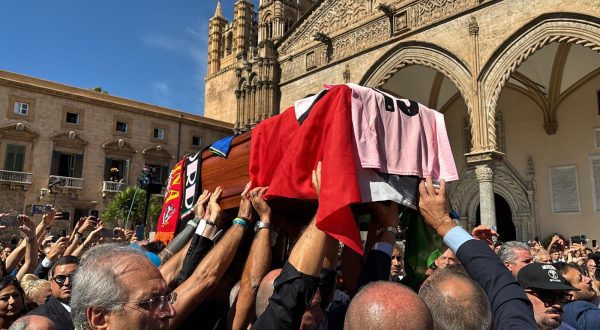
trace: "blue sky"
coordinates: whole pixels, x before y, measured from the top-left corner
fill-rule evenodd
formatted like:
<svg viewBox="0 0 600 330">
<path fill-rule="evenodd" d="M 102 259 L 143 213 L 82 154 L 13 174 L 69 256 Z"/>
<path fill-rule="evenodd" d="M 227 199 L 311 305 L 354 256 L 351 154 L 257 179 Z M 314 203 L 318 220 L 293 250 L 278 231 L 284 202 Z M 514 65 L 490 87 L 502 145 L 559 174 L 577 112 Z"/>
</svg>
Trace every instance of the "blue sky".
<svg viewBox="0 0 600 330">
<path fill-rule="evenodd" d="M 0 57 L 0 69 L 83 88 L 100 86 L 112 95 L 123 97 L 195 114 L 202 114 L 207 57 L 208 21 L 215 11 L 217 0 L 180 0 L 172 1 L 146 0 L 142 1 L 120 0 L 89 1 L 84 0 L 14 0 L 2 2 L 3 16 L 0 22 L 0 37 L 3 47 Z M 234 0 L 223 0 L 222 4 L 224 15 L 231 20 Z"/>
</svg>

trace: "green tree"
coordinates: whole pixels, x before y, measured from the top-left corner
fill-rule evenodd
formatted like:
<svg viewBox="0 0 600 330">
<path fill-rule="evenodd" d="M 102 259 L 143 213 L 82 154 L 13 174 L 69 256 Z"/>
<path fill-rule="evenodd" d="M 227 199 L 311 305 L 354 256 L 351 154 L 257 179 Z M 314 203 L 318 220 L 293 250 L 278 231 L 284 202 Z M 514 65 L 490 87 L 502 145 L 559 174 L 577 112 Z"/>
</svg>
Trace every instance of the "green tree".
<svg viewBox="0 0 600 330">
<path fill-rule="evenodd" d="M 128 226 L 142 224 L 144 213 L 144 205 L 146 197 L 146 191 L 135 187 L 129 187 L 123 191 L 116 194 L 111 202 L 106 206 L 101 219 L 111 227 L 118 226 L 124 226 L 131 206 L 131 213 L 129 219 Z M 152 195 L 150 199 L 147 224 L 152 231 L 155 227 L 162 208 L 162 198 L 158 195 Z"/>
<path fill-rule="evenodd" d="M 95 86 L 97 87 L 89 88 L 88 90 L 104 94 L 109 94 L 108 91 L 107 91 L 103 89 L 99 86 Z"/>
</svg>

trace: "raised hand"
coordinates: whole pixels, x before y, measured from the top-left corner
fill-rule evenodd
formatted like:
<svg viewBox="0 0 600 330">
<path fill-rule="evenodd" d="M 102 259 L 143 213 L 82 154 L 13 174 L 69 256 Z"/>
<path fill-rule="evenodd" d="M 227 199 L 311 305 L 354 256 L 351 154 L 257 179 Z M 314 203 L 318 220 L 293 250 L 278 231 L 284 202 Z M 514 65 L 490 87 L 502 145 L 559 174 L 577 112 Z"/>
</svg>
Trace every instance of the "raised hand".
<svg viewBox="0 0 600 330">
<path fill-rule="evenodd" d="M 252 205 L 249 198 L 250 182 L 245 186 L 245 188 L 241 194 L 240 207 L 239 205 L 238 217 L 243 218 L 250 220 L 252 217 Z"/>
<path fill-rule="evenodd" d="M 50 250 L 46 256 L 50 261 L 54 261 L 56 260 L 63 255 L 67 247 L 67 238 L 65 237 L 60 237 L 56 242 L 51 245 Z"/>
<path fill-rule="evenodd" d="M 263 197 L 269 187 L 258 187 L 250 191 L 250 200 L 254 209 L 257 213 L 259 217 L 261 222 L 266 222 L 270 221 L 271 217 L 271 209 Z"/>
<path fill-rule="evenodd" d="M 370 204 L 371 210 L 373 211 L 373 215 L 375 216 L 373 221 L 379 222 L 382 227 L 386 227 L 390 226 L 397 227 L 399 220 L 398 214 L 399 216 L 398 204 L 394 202 L 375 202 Z"/>
<path fill-rule="evenodd" d="M 484 225 L 479 225 L 472 230 L 472 236 L 480 240 L 486 241 L 489 247 L 493 250 L 495 245 L 494 241 L 494 237 L 498 237 L 498 233 L 494 230 Z"/>
<path fill-rule="evenodd" d="M 24 235 L 26 237 L 30 239 L 35 239 L 35 222 L 25 215 L 19 215 L 19 219 L 20 218 L 22 223 L 23 223 L 19 228 L 19 229 Z"/>
<path fill-rule="evenodd" d="M 206 214 L 206 205 L 210 198 L 211 194 L 208 190 L 204 190 L 202 194 L 199 197 L 197 202 L 194 207 L 194 213 L 196 218 L 201 219 L 205 218 Z"/>
<path fill-rule="evenodd" d="M 48 213 L 43 214 L 42 219 L 46 228 L 50 227 L 56 219 L 57 217 L 57 211 L 55 208 L 51 208 L 50 212 Z M 59 214 L 62 216 L 62 213 Z"/>
<path fill-rule="evenodd" d="M 218 186 L 212 194 L 211 194 L 208 205 L 208 212 L 210 212 L 211 219 L 215 221 L 219 221 L 221 217 L 221 208 L 218 201 L 219 201 L 222 193 L 222 187 Z"/>
<path fill-rule="evenodd" d="M 419 186 L 419 209 L 422 216 L 426 223 L 439 233 L 439 235 L 443 237 L 451 228 L 455 226 L 449 215 L 449 208 L 446 201 L 446 184 L 444 180 L 441 180 L 439 189 L 434 186 L 430 177 L 425 180 L 422 180 Z"/>
</svg>

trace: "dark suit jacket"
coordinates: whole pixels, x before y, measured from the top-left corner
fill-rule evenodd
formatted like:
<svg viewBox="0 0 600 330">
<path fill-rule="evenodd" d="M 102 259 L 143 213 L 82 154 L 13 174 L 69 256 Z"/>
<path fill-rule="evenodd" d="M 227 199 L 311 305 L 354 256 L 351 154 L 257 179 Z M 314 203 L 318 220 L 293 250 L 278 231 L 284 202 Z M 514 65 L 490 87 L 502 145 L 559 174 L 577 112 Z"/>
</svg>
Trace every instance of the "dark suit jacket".
<svg viewBox="0 0 600 330">
<path fill-rule="evenodd" d="M 46 317 L 53 321 L 57 330 L 73 330 L 74 326 L 71 317 L 71 315 L 59 301 L 55 297 L 50 297 L 46 302 L 46 303 L 39 306 L 26 315 L 38 315 Z"/>
<path fill-rule="evenodd" d="M 532 306 L 523 289 L 507 268 L 502 263 L 484 241 L 472 239 L 466 242 L 460 246 L 456 254 L 458 258 L 464 266 L 469 274 L 483 289 L 487 295 L 490 302 L 494 323 L 494 329 L 537 329 L 533 314 Z"/>
</svg>

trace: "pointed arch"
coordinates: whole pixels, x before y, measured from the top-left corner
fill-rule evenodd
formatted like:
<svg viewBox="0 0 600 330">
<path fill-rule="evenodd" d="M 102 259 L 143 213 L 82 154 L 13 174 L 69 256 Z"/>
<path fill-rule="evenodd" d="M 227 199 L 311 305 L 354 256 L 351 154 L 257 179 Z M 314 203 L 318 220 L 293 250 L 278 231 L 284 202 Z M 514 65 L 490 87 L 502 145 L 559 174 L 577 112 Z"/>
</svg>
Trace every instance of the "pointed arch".
<svg viewBox="0 0 600 330">
<path fill-rule="evenodd" d="M 405 42 L 397 45 L 387 53 L 367 71 L 361 80 L 360 84 L 375 87 L 381 87 L 396 73 L 408 65 L 422 65 L 433 69 L 441 73 L 454 83 L 465 101 L 469 114 L 472 114 L 471 100 L 469 90 L 469 84 L 471 77 L 471 73 L 463 61 L 453 54 L 445 49 L 433 44 L 421 42 Z"/>
<path fill-rule="evenodd" d="M 491 143 L 495 145 L 496 135 L 494 125 L 498 100 L 501 92 L 510 77 L 523 62 L 536 51 L 553 42 L 561 42 L 582 45 L 600 53 L 600 18 L 581 14 L 569 13 L 552 13 L 542 15 L 524 26 L 505 41 L 494 53 L 483 67 L 478 80 L 483 89 L 485 104 L 486 121 L 489 123 L 488 138 Z"/>
</svg>

